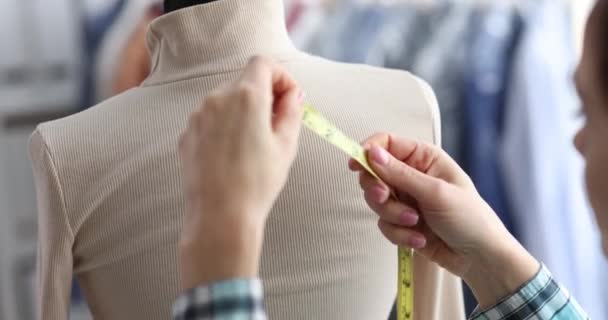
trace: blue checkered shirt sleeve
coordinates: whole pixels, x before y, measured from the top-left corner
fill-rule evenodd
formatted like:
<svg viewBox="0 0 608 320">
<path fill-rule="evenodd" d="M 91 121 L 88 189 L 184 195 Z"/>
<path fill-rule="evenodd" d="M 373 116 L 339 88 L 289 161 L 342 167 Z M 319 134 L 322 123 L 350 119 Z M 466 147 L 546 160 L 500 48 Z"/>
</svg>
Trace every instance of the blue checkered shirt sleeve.
<svg viewBox="0 0 608 320">
<path fill-rule="evenodd" d="M 207 286 L 203 286 L 195 288 L 181 295 L 176 301 L 173 306 L 173 320 L 267 320 L 264 308 L 262 282 L 258 279 L 236 279 L 232 280 L 217 282 Z"/>
<path fill-rule="evenodd" d="M 475 311 L 469 319 L 476 320 L 515 320 L 532 319 L 543 320 L 547 319 L 556 320 L 585 320 L 589 318 L 567 290 L 557 283 L 547 268 L 543 265 L 537 275 L 530 281 L 523 286 L 513 295 L 505 299 L 489 310 L 483 311 Z"/>
</svg>

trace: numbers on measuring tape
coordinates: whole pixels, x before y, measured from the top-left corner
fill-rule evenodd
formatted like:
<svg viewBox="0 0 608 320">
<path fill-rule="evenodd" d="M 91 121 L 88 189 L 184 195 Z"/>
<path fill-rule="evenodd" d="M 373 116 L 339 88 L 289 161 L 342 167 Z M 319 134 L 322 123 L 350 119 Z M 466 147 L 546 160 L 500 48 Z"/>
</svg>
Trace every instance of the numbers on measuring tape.
<svg viewBox="0 0 608 320">
<path fill-rule="evenodd" d="M 400 247 L 398 253 L 398 263 L 399 275 L 398 283 L 397 316 L 398 320 L 406 320 L 413 319 L 414 298 L 413 295 L 414 290 L 413 267 L 413 250 L 411 249 Z"/>
<path fill-rule="evenodd" d="M 309 104 L 304 105 L 303 124 L 309 129 L 331 144 L 335 146 L 348 155 L 363 166 L 367 172 L 378 179 L 380 179 L 372 169 L 366 157 L 365 151 L 361 145 L 349 138 L 341 131 L 332 124 L 313 107 Z"/>
<path fill-rule="evenodd" d="M 304 104 L 303 123 L 306 127 L 331 144 L 335 146 L 362 165 L 366 171 L 376 178 L 381 180 L 371 167 L 368 162 L 364 148 L 358 143 L 349 138 L 325 118 L 310 104 Z M 398 255 L 398 286 L 397 309 L 397 316 L 398 320 L 409 320 L 413 319 L 414 296 L 413 295 L 413 250 L 406 248 L 399 248 Z M 391 191 L 393 198 L 398 199 L 394 192 Z"/>
</svg>

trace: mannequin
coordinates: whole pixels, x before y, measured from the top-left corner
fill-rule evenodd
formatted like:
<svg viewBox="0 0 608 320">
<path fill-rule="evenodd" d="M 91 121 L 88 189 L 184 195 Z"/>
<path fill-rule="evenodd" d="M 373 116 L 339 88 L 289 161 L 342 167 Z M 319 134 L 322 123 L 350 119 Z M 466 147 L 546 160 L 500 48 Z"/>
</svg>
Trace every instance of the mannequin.
<svg viewBox="0 0 608 320">
<path fill-rule="evenodd" d="M 39 201 L 39 257 L 37 301 L 41 320 L 68 319 L 72 277 L 78 278 L 94 318 L 141 320 L 165 320 L 170 318 L 174 299 L 180 293 L 178 257 L 179 239 L 184 217 L 183 184 L 179 170 L 178 140 L 188 122 L 188 118 L 208 92 L 237 77 L 239 71 L 253 55 L 263 55 L 282 63 L 303 88 L 309 101 L 354 139 L 359 140 L 381 130 L 431 143 L 440 143 L 439 111 L 435 97 L 429 85 L 407 72 L 333 62 L 301 52 L 293 46 L 285 25 L 283 0 L 220 0 L 204 6 L 208 1 L 170 0 L 164 3 L 171 13 L 151 22 L 146 43 L 151 53 L 151 73 L 142 84 L 75 116 L 41 125 L 31 139 L 30 150 Z M 387 319 L 397 292 L 397 269 L 396 248 L 378 232 L 376 218 L 362 198 L 355 176 L 346 169 L 346 157 L 308 132 L 302 131 L 298 156 L 285 188 L 273 208 L 265 230 L 260 272 L 265 289 L 265 303 L 270 319 L 317 320 L 349 319 L 356 320 Z M 416 320 L 464 320 L 461 281 L 419 256 L 415 261 L 416 299 Z"/>
<path fill-rule="evenodd" d="M 165 13 L 168 13 L 177 10 L 192 6 L 213 2 L 218 0 L 165 0 L 164 3 L 164 9 Z"/>
</svg>

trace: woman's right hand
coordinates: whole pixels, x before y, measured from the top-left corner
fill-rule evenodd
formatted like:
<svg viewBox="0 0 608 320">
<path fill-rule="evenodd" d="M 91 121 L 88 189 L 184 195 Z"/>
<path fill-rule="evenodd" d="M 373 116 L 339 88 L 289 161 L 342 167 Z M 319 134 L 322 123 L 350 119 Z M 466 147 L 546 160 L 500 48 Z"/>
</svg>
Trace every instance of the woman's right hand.
<svg viewBox="0 0 608 320">
<path fill-rule="evenodd" d="M 360 183 L 364 191 L 366 203 L 379 215 L 379 228 L 386 237 L 395 244 L 414 248 L 420 254 L 464 279 L 472 288 L 481 305 L 488 306 L 511 293 L 528 280 L 539 270 L 539 264 L 510 234 L 488 204 L 479 195 L 472 181 L 456 163 L 440 148 L 403 138 L 394 137 L 388 134 L 377 134 L 364 142 L 370 164 L 382 181 L 373 177 L 359 165 L 351 160 L 350 168 L 360 172 Z M 391 189 L 398 199 L 391 197 Z"/>
<path fill-rule="evenodd" d="M 287 179 L 290 168 L 296 156 L 301 125 L 303 93 L 296 82 L 281 65 L 267 58 L 256 57 L 251 59 L 237 80 L 219 87 L 206 95 L 202 104 L 190 117 L 187 128 L 180 139 L 179 150 L 185 197 L 185 215 L 179 245 L 182 286 L 188 288 L 225 279 L 257 277 L 265 227 L 269 214 Z"/>
</svg>

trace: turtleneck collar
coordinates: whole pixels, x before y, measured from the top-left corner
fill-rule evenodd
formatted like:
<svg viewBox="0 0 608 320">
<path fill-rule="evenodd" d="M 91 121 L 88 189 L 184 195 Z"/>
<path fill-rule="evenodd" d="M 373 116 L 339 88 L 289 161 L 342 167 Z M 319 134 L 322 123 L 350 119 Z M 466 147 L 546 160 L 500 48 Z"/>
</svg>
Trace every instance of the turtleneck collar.
<svg viewBox="0 0 608 320">
<path fill-rule="evenodd" d="M 202 76 L 238 70 L 244 67 L 250 57 L 254 55 L 263 55 L 273 57 L 279 60 L 288 60 L 298 53 L 290 40 L 285 24 L 284 10 L 282 0 L 221 0 L 213 2 L 182 9 L 167 14 L 156 19 L 151 25 L 147 35 L 147 41 L 152 61 L 151 75 L 144 81 L 144 86 L 153 85 Z"/>
</svg>

